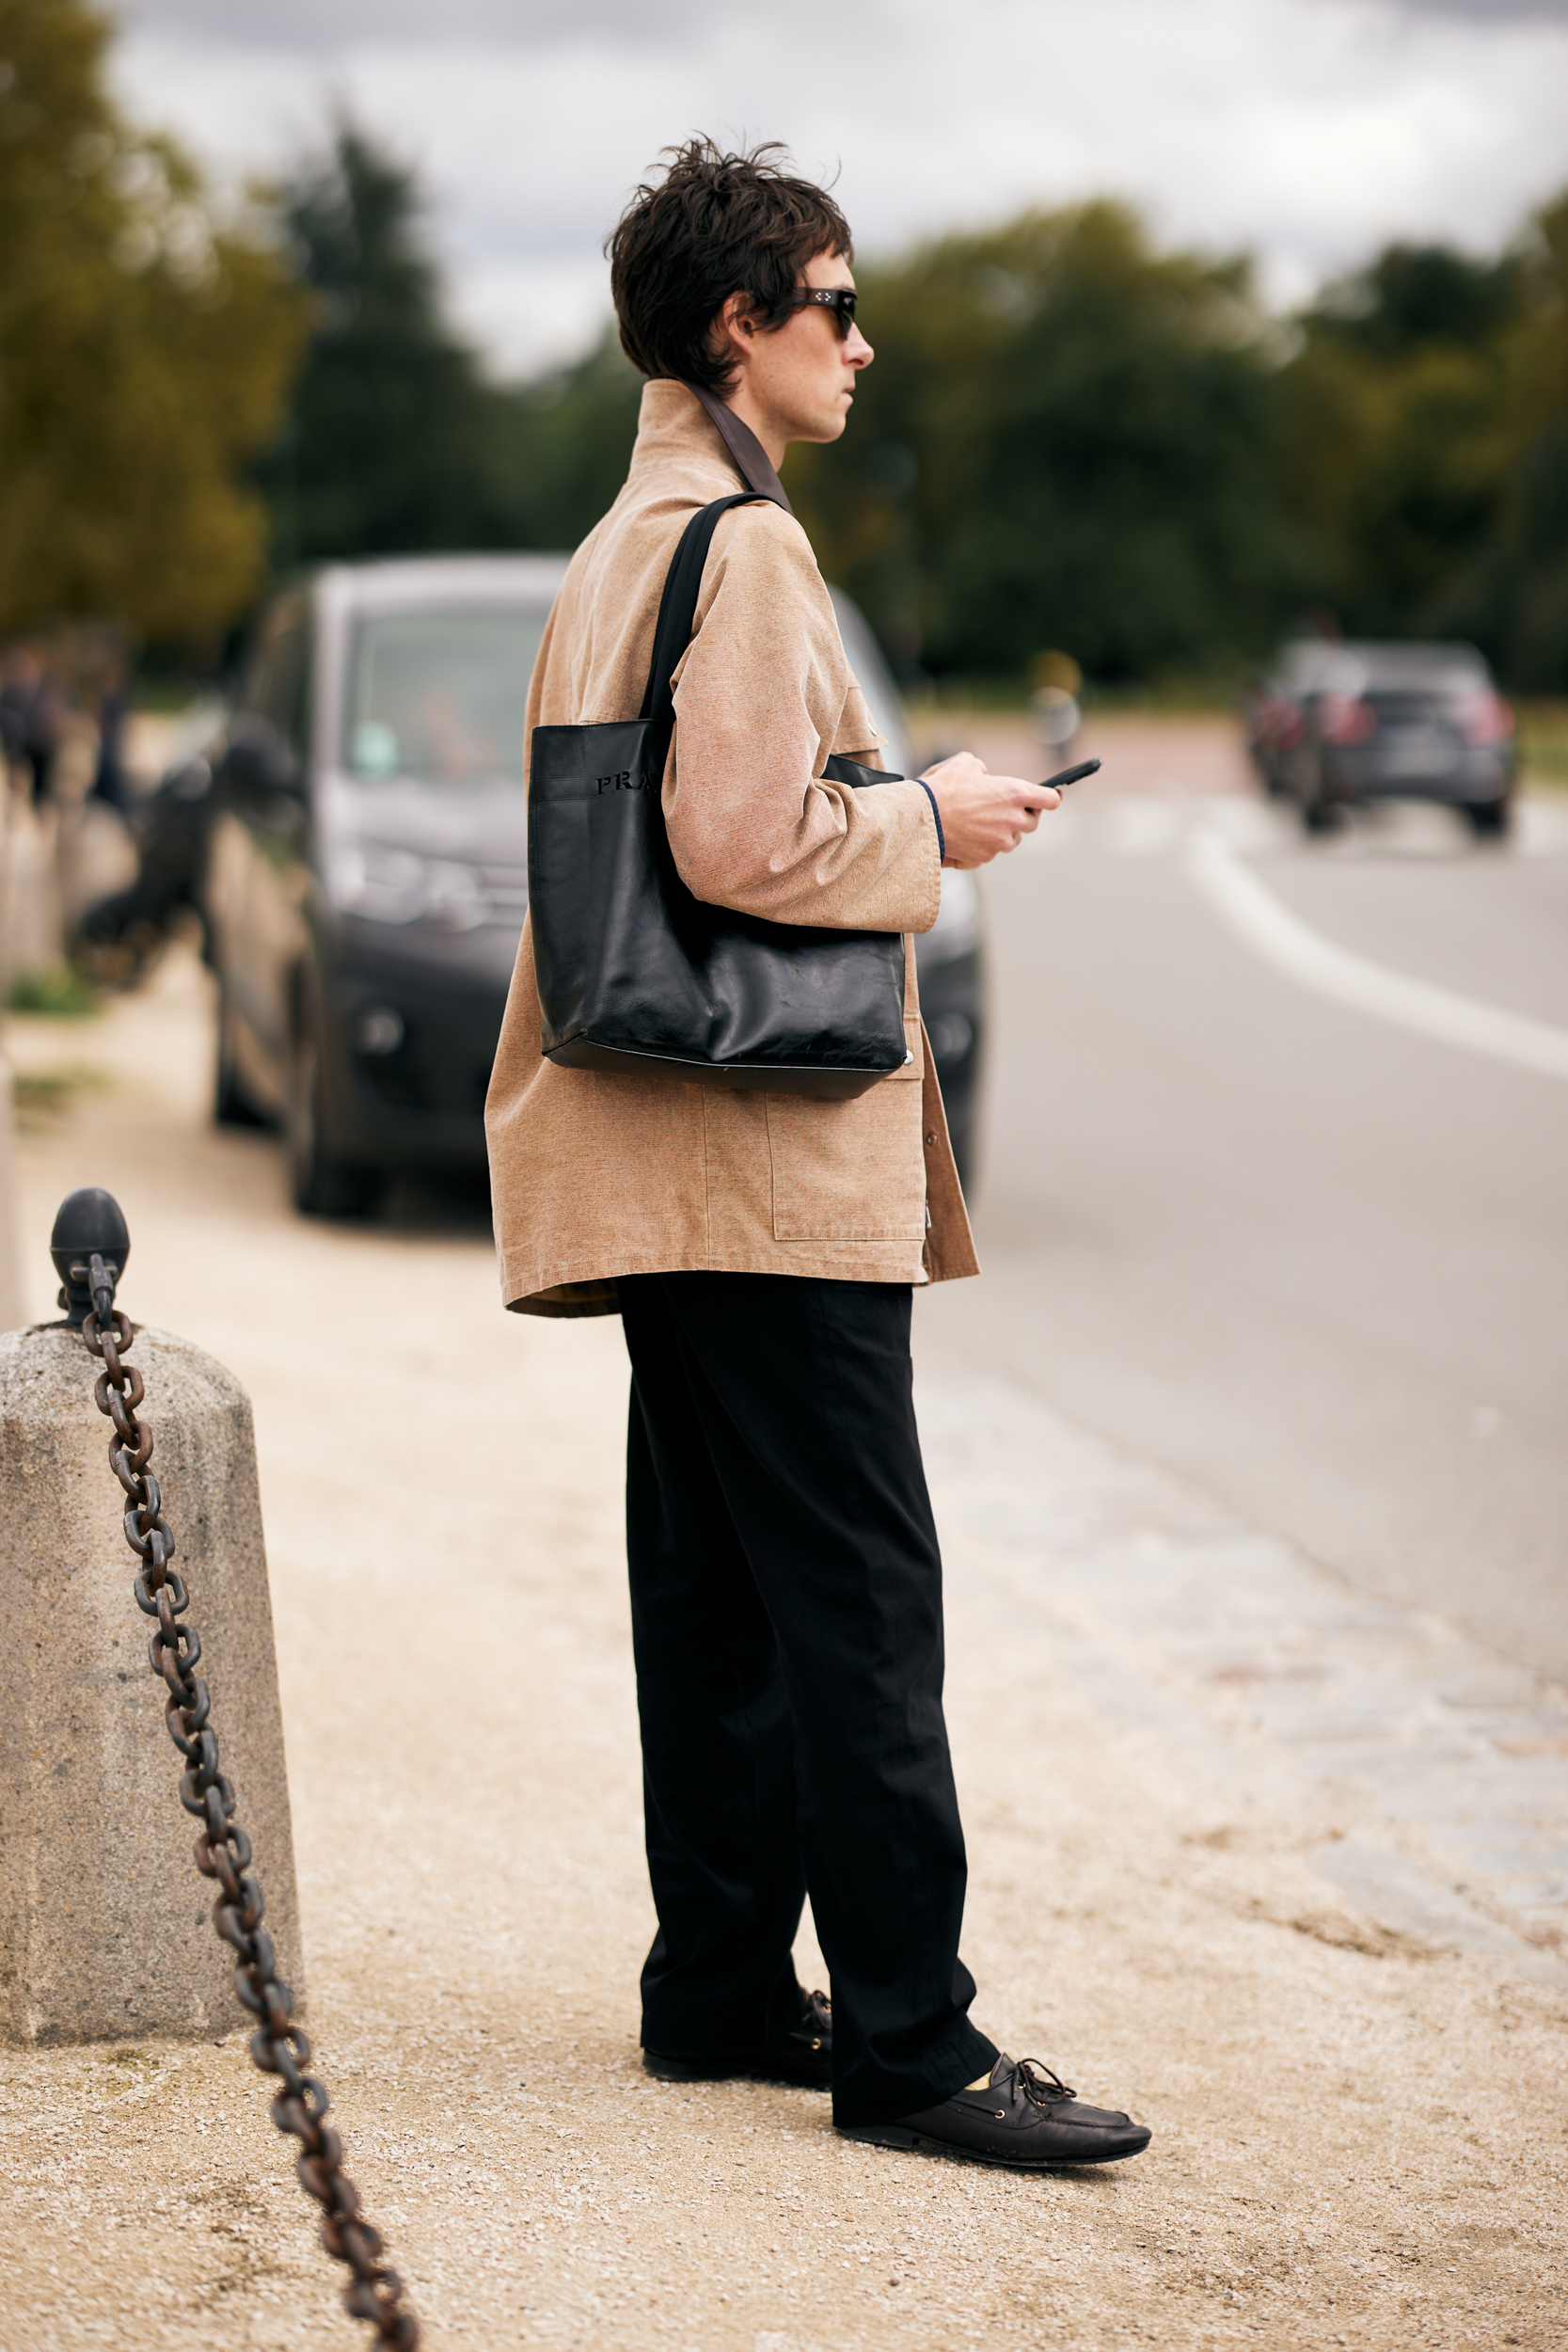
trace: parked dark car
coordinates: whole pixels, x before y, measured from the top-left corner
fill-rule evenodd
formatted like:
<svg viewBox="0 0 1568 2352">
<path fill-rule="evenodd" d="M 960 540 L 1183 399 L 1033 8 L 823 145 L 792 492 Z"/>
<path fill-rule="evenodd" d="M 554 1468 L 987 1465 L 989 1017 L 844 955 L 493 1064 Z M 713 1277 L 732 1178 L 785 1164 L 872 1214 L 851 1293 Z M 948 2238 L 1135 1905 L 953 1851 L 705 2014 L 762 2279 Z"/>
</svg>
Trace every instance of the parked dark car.
<svg viewBox="0 0 1568 2352">
<path fill-rule="evenodd" d="M 1309 831 L 1329 830 L 1347 808 L 1395 797 L 1440 801 L 1463 810 L 1479 836 L 1501 836 L 1509 825 L 1517 769 L 1513 712 L 1496 688 L 1485 659 L 1465 644 L 1335 643 L 1311 639 L 1291 644 L 1250 702 L 1251 755 L 1268 791 L 1295 802 Z"/>
<path fill-rule="evenodd" d="M 221 1120 L 263 1120 L 284 1129 L 295 1203 L 307 1213 L 364 1214 L 392 1171 L 481 1168 L 483 1163 L 483 1105 L 526 907 L 525 702 L 531 671 L 565 557 L 408 559 L 325 569 L 277 597 L 261 620 L 231 719 L 210 755 L 213 810 L 201 901 L 219 998 L 215 1111 Z M 942 917 L 918 946 L 922 993 L 961 1165 L 970 1148 L 981 1030 L 978 893 L 968 874 L 945 876 Z M 899 699 L 861 615 L 837 598 L 847 651 L 899 769 L 911 758 Z"/>
</svg>

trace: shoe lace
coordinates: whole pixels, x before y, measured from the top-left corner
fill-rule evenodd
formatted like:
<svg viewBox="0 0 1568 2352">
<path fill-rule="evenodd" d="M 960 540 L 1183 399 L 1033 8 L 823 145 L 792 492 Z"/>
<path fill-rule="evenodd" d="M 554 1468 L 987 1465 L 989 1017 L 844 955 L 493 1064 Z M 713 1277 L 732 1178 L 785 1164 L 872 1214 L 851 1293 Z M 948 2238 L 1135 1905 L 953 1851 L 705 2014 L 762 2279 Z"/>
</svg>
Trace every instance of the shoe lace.
<svg viewBox="0 0 1568 2352">
<path fill-rule="evenodd" d="M 1042 2107 L 1072 2099 L 1077 2095 L 1071 2086 L 1066 2085 L 1053 2070 L 1038 2061 L 1026 2058 L 1018 2061 L 1016 2070 L 1020 2088 L 1027 2098 L 1037 2106 Z"/>
</svg>

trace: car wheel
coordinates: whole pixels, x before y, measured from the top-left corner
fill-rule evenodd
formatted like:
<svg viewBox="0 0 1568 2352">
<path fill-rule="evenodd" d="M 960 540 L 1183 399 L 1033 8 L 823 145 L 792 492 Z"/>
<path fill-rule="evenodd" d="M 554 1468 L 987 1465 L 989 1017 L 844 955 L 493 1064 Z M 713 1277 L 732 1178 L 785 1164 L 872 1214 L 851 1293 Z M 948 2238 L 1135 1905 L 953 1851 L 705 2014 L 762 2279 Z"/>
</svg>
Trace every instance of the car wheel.
<svg viewBox="0 0 1568 2352">
<path fill-rule="evenodd" d="M 295 1208 L 305 1215 L 343 1218 L 364 1217 L 374 1207 L 383 1187 L 379 1171 L 342 1159 L 331 1152 L 325 1141 L 324 1073 L 318 1025 L 310 1008 L 303 1008 L 291 1042 L 286 1134 L 292 1196 Z"/>
<path fill-rule="evenodd" d="M 1495 840 L 1506 837 L 1512 825 L 1513 808 L 1511 797 L 1506 796 L 1496 801 L 1467 804 L 1465 813 L 1477 839 Z"/>
<path fill-rule="evenodd" d="M 214 1120 L 219 1126 L 259 1127 L 267 1123 L 245 1093 L 238 1073 L 232 1043 L 233 1016 L 228 994 L 220 980 L 218 993 L 214 1088 Z"/>
</svg>

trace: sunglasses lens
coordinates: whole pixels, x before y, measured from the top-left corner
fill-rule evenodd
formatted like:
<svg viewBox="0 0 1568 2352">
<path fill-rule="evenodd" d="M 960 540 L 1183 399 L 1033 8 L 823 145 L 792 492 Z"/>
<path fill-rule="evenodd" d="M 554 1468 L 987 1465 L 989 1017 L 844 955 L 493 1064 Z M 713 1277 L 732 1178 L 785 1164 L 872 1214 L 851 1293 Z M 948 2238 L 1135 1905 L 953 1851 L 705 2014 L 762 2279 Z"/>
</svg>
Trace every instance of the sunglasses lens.
<svg viewBox="0 0 1568 2352">
<path fill-rule="evenodd" d="M 831 309 L 841 337 L 847 337 L 855 319 L 857 289 L 823 289 L 797 288 L 794 299 L 797 307 L 818 307 Z"/>
</svg>

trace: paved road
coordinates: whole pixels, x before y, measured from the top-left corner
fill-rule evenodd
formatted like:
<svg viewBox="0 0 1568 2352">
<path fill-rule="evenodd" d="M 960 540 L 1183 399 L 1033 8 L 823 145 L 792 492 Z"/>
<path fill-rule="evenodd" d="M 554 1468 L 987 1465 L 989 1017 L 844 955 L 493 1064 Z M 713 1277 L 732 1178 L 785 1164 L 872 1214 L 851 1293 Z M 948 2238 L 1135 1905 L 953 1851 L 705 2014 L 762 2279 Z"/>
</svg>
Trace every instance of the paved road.
<svg viewBox="0 0 1568 2352">
<path fill-rule="evenodd" d="M 1508 851 L 1476 850 L 1443 811 L 1399 809 L 1329 845 L 1311 844 L 1225 779 L 1211 801 L 1184 792 L 1078 800 L 1047 834 L 989 875 L 996 1027 L 977 1226 L 989 1280 L 938 1292 L 921 1310 L 925 1343 L 1008 1371 L 1095 1429 L 1181 1472 L 1365 1586 L 1447 1613 L 1525 1664 L 1568 1676 L 1568 1082 L 1425 1034 L 1323 995 L 1266 960 L 1197 886 L 1194 840 L 1216 833 L 1284 919 L 1385 968 L 1521 1016 L 1549 1057 L 1568 1056 L 1568 811 L 1543 799 Z"/>
</svg>

